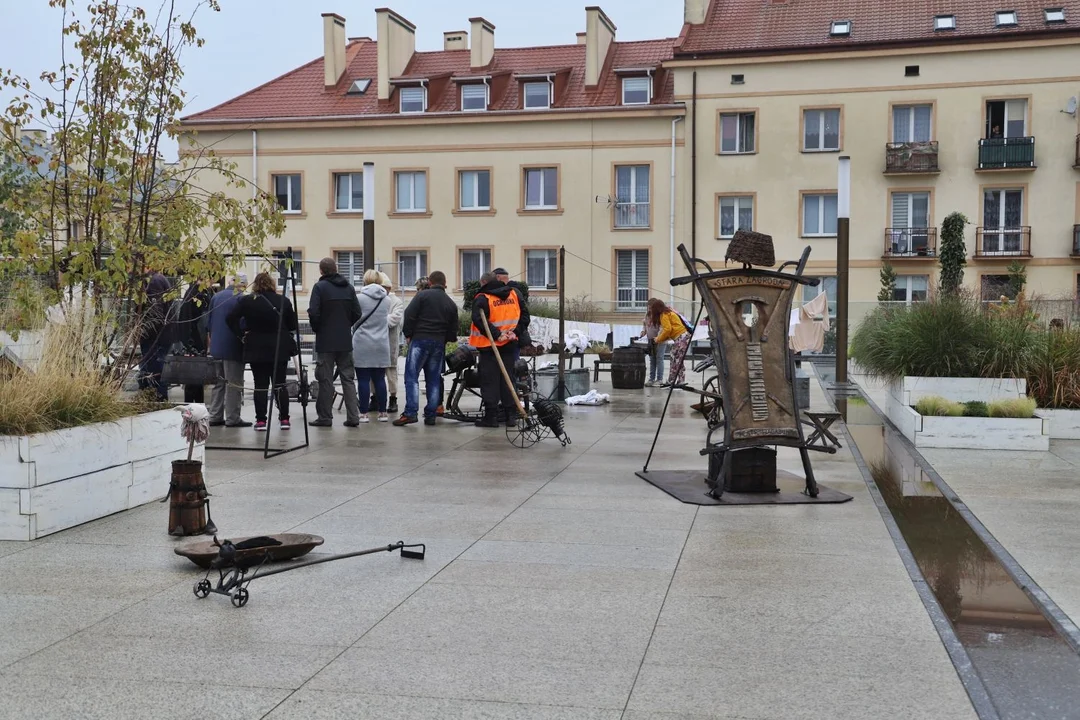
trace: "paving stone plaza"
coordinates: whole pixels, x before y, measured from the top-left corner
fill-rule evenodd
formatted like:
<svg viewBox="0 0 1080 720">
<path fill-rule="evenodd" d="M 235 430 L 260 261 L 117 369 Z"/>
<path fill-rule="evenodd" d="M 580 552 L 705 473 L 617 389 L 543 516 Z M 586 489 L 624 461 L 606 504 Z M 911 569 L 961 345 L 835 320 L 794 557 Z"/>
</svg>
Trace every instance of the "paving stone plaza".
<svg viewBox="0 0 1080 720">
<path fill-rule="evenodd" d="M 166 506 L 154 503 L 35 541 L 0 543 L 0 707 L 4 718 L 298 718 L 522 718 L 672 720 L 676 718 L 978 718 L 973 697 L 920 593 L 846 438 L 838 455 L 814 457 L 819 482 L 855 498 L 842 505 L 707 507 L 683 504 L 634 476 L 646 456 L 667 391 L 617 391 L 608 407 L 567 409 L 571 447 L 546 440 L 526 451 L 511 447 L 503 433 L 447 422 L 436 426 L 312 429 L 312 447 L 265 462 L 258 453 L 211 451 L 206 456 L 214 519 L 224 537 L 290 531 L 315 533 L 327 540 L 318 553 L 344 552 L 402 540 L 428 544 L 423 562 L 386 554 L 328 563 L 252 583 L 250 604 L 238 610 L 220 596 L 198 601 L 190 590 L 200 571 L 172 552 L 179 542 L 166 534 Z M 998 453 L 991 468 L 967 453 L 929 453 L 935 467 L 1066 613 L 1080 613 L 1075 563 L 1078 444 L 1056 443 L 1050 454 Z M 657 467 L 696 468 L 704 423 L 688 407 L 696 398 L 676 393 L 653 463 Z M 798 454 L 780 449 L 780 466 L 798 473 Z M 811 404 L 824 408 L 830 402 L 815 379 Z M 1077 717 L 1075 704 L 1054 717 Z M 1024 476 L 1023 493 L 1009 478 Z"/>
</svg>

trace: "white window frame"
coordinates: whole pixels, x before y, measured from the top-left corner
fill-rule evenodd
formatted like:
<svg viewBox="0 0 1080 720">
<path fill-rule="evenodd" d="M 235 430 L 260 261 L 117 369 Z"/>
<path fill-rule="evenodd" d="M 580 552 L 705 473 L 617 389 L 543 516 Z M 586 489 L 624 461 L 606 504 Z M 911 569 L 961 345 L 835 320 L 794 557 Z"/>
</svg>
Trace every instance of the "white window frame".
<svg viewBox="0 0 1080 720">
<path fill-rule="evenodd" d="M 614 227 L 618 229 L 639 229 L 651 227 L 651 193 L 652 185 L 651 166 L 647 164 L 627 164 L 616 165 L 615 169 L 616 177 L 616 201 L 614 209 Z M 625 202 L 618 202 L 618 171 L 627 167 L 630 171 L 630 199 Z M 643 169 L 649 174 L 648 193 L 649 197 L 642 201 L 637 198 L 637 182 L 639 171 Z M 625 213 L 628 217 L 620 218 L 620 208 L 626 208 Z M 638 210 L 643 207 L 644 214 Z"/>
<path fill-rule="evenodd" d="M 558 195 L 559 189 L 558 167 L 552 166 L 550 167 L 534 167 L 526 168 L 522 180 L 524 183 L 524 209 L 528 211 L 557 210 L 559 201 Z M 530 173 L 538 173 L 540 176 L 539 182 L 540 196 L 541 203 L 537 205 L 530 205 L 528 189 L 529 185 L 529 177 Z M 556 179 L 555 185 L 556 189 L 556 197 L 553 199 L 545 197 L 545 190 L 544 173 L 551 172 L 555 173 Z M 554 199 L 554 202 L 548 202 Z"/>
<path fill-rule="evenodd" d="M 522 83 L 522 97 L 524 109 L 550 109 L 553 103 L 553 82 L 550 80 L 529 80 Z M 542 105 L 529 105 L 529 90 L 530 86 L 534 87 L 539 85 L 546 85 L 547 92 L 546 97 L 546 103 Z"/>
<path fill-rule="evenodd" d="M 917 103 L 909 105 L 894 105 L 892 108 L 893 115 L 892 142 L 932 142 L 934 139 L 934 105 L 931 103 Z M 906 118 L 905 122 L 907 126 L 908 137 L 915 137 L 915 120 L 917 108 L 930 108 L 929 138 L 925 141 L 919 140 L 900 141 L 896 140 L 897 135 L 896 116 L 897 110 L 906 111 Z"/>
<path fill-rule="evenodd" d="M 428 99 L 426 86 L 413 86 L 403 87 L 399 89 L 399 112 L 402 114 L 418 114 L 426 112 Z M 415 94 L 419 90 L 421 107 L 418 110 L 414 109 L 407 110 L 405 107 L 407 101 L 406 96 L 408 95 L 412 97 L 408 102 L 412 103 L 416 101 Z"/>
<path fill-rule="evenodd" d="M 649 248 L 625 248 L 616 250 L 616 312 L 640 312 L 646 308 L 650 292 L 651 272 L 651 254 Z M 619 285 L 619 259 L 621 253 L 631 253 L 631 283 L 630 287 Z M 637 270 L 641 262 L 645 263 L 646 282 L 644 288 L 637 285 Z M 618 296 L 624 292 L 630 293 L 630 302 L 623 302 Z M 644 299 L 639 299 L 639 295 Z"/>
<path fill-rule="evenodd" d="M 842 108 L 828 107 L 822 108 L 807 108 L 803 110 L 802 129 L 802 152 L 838 152 L 842 146 Z M 826 113 L 837 113 L 837 147 L 825 147 Z M 818 113 L 818 147 L 809 147 L 807 143 L 808 135 L 807 130 L 809 126 L 808 113 Z"/>
<path fill-rule="evenodd" d="M 363 250 L 336 250 L 334 253 L 334 259 L 337 264 L 339 273 L 358 289 L 363 285 L 363 277 L 364 273 L 363 262 Z"/>
<path fill-rule="evenodd" d="M 298 196 L 294 197 L 293 190 L 293 184 L 291 180 L 286 182 L 286 198 L 287 206 L 281 206 L 283 214 L 303 214 L 303 178 L 301 173 L 275 173 L 273 176 L 273 191 L 276 200 L 278 195 L 277 190 L 277 182 L 279 178 L 296 178 L 299 186 Z M 295 209 L 293 206 L 295 200 Z"/>
<path fill-rule="evenodd" d="M 303 291 L 303 250 L 293 248 L 292 252 L 294 284 L 297 291 Z M 280 271 L 282 264 L 288 261 L 287 257 L 279 257 L 286 254 L 286 250 L 272 250 L 271 254 L 275 261 L 274 270 L 278 277 L 276 279 L 276 285 L 287 293 L 287 290 L 284 276 Z"/>
<path fill-rule="evenodd" d="M 652 102 L 653 92 L 653 80 L 651 75 L 639 76 L 624 77 L 621 84 L 622 100 L 622 105 L 647 105 Z M 631 92 L 640 92 L 643 88 L 646 94 L 644 101 L 631 101 L 627 100 L 628 89 Z M 644 87 L 632 88 L 628 85 L 639 83 L 644 80 Z"/>
<path fill-rule="evenodd" d="M 490 101 L 490 86 L 486 83 L 481 84 L 463 84 L 460 89 L 461 108 L 463 112 L 482 112 L 487 111 Z M 471 90 L 476 88 L 483 88 L 484 95 L 483 102 L 483 106 L 478 108 L 470 108 L 466 107 L 466 91 Z"/>
<path fill-rule="evenodd" d="M 550 248 L 545 249 L 534 248 L 525 250 L 525 256 L 526 284 L 531 288 L 547 290 L 557 289 L 558 275 L 558 251 Z M 533 282 L 536 278 L 530 276 L 529 271 L 529 265 L 530 255 L 534 256 L 542 252 L 545 266 L 543 283 Z"/>
<path fill-rule="evenodd" d="M 479 280 L 479 277 L 491 270 L 492 250 L 488 248 L 463 248 L 459 250 L 459 276 L 458 280 L 462 289 L 467 283 L 464 277 L 465 265 L 464 259 L 467 254 L 478 254 L 480 258 L 480 266 L 479 275 L 476 279 Z"/>
<path fill-rule="evenodd" d="M 363 172 L 343 172 L 333 174 L 334 206 L 334 211 L 340 213 L 363 213 L 363 197 L 362 193 L 363 185 Z M 343 178 L 348 178 L 349 186 L 348 199 L 349 197 L 349 207 L 340 207 L 338 203 L 339 201 L 338 184 Z M 360 182 L 361 192 L 361 206 L 358 208 L 352 206 L 356 182 Z"/>
<path fill-rule="evenodd" d="M 1002 138 L 1009 139 L 1023 137 L 1029 137 L 1028 117 L 1029 113 L 1029 102 L 1028 98 L 1017 97 L 1013 98 L 1009 98 L 989 100 L 986 102 L 987 124 L 989 125 L 989 103 L 999 102 L 1003 105 L 1001 133 L 1002 131 Z M 1009 114 L 1010 104 L 1023 103 L 1022 117 L 1023 121 L 1023 129 L 1021 135 L 1009 135 L 1010 114 Z"/>
<path fill-rule="evenodd" d="M 906 295 L 905 300 L 901 301 L 893 299 L 893 302 L 904 302 L 907 306 L 915 302 L 924 302 L 929 296 L 929 275 L 897 275 L 895 279 L 894 290 L 904 289 Z M 920 279 L 924 282 L 921 291 L 927 296 L 922 300 L 913 300 L 912 294 L 915 291 L 913 287 L 914 281 Z"/>
<path fill-rule="evenodd" d="M 428 194 L 427 171 L 405 171 L 394 171 L 394 181 L 395 204 L 394 212 L 399 214 L 424 213 L 428 211 L 427 204 Z M 408 207 L 403 208 L 401 194 L 398 190 L 399 177 L 407 174 L 411 179 L 409 186 L 410 191 L 409 196 L 410 203 Z M 417 175 L 421 175 L 425 177 L 424 190 L 424 202 L 422 207 L 416 207 L 416 184 L 415 180 Z"/>
<path fill-rule="evenodd" d="M 719 126 L 719 154 L 751 154 L 756 152 L 756 134 L 757 130 L 756 111 L 749 111 L 745 112 L 721 112 L 718 120 Z M 736 134 L 735 138 L 736 150 L 725 150 L 723 146 L 724 139 L 723 126 L 725 118 L 735 118 L 736 126 Z M 754 121 L 754 132 L 749 134 L 750 142 L 753 146 L 748 149 L 740 144 L 744 134 L 744 125 L 747 117 L 752 117 Z"/>
<path fill-rule="evenodd" d="M 722 196 L 718 199 L 717 208 L 717 236 L 721 239 L 731 239 L 739 229 L 753 230 L 755 217 L 754 198 L 751 194 L 744 196 Z M 733 206 L 734 218 L 734 224 L 735 226 L 729 234 L 724 234 L 722 224 L 723 208 L 726 202 Z M 751 226 L 747 228 L 740 228 L 739 223 L 740 213 L 745 205 L 749 205 L 751 216 Z"/>
<path fill-rule="evenodd" d="M 1018 255 L 1023 251 L 1023 237 L 1024 219 L 1027 200 L 1025 188 L 1021 187 L 1006 187 L 984 189 L 983 206 L 980 211 L 985 224 L 986 204 L 990 193 L 997 193 L 999 223 L 996 227 L 983 224 L 982 246 L 977 248 L 978 254 L 989 257 L 998 256 L 1008 257 Z M 1007 225 L 1005 220 L 1007 201 L 1008 193 L 1020 193 L 1020 225 Z M 993 250 L 986 250 L 987 236 L 996 236 L 997 249 Z M 1006 247 L 1014 239 L 1020 250 L 1011 250 Z M 1015 232 L 1005 232 L 1011 229 Z"/>
<path fill-rule="evenodd" d="M 493 189 L 491 185 L 491 171 L 487 169 L 466 169 L 459 171 L 458 185 L 459 199 L 459 210 L 463 212 L 482 212 L 491 210 L 491 197 L 493 193 Z M 479 186 L 478 177 L 480 173 L 488 174 L 488 179 L 489 195 L 487 204 L 482 206 L 479 202 Z M 465 174 L 472 174 L 477 176 L 473 183 L 473 196 L 471 199 L 472 205 L 466 205 L 465 201 L 464 192 L 465 187 L 464 178 Z"/>
<path fill-rule="evenodd" d="M 399 287 L 403 289 L 415 288 L 416 280 L 427 275 L 427 250 L 398 250 L 396 253 L 396 262 L 398 273 L 397 279 Z M 406 283 L 403 278 L 403 260 L 408 257 L 412 259 L 415 263 L 416 269 L 416 276 L 411 283 Z"/>
<path fill-rule="evenodd" d="M 1044 21 L 1048 24 L 1062 23 L 1066 21 L 1065 11 L 1064 7 L 1052 7 L 1044 9 Z"/>
<path fill-rule="evenodd" d="M 853 25 L 852 20 L 837 20 L 832 22 L 830 28 L 830 36 L 850 36 L 852 31 Z"/>
<path fill-rule="evenodd" d="M 824 198 L 830 197 L 838 198 L 836 193 L 804 193 L 802 196 L 802 206 L 800 209 L 800 223 L 803 225 L 801 235 L 803 237 L 811 237 L 834 238 L 837 236 L 837 232 L 824 232 L 825 206 Z M 806 214 L 805 209 L 807 200 L 811 198 L 818 198 L 818 232 L 810 232 L 805 226 L 805 222 Z"/>
</svg>

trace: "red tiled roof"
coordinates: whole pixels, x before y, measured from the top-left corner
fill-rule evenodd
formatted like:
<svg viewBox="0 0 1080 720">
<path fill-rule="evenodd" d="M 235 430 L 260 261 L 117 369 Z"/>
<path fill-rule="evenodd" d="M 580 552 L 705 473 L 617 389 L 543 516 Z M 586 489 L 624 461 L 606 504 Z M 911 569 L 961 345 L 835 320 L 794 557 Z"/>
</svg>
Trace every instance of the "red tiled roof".
<svg viewBox="0 0 1080 720">
<path fill-rule="evenodd" d="M 456 112 L 459 108 L 457 85 L 450 78 L 493 76 L 490 111 L 521 110 L 520 85 L 513 75 L 540 72 L 557 74 L 554 109 L 612 108 L 620 105 L 619 84 L 615 68 L 657 68 L 653 104 L 671 104 L 673 100 L 673 76 L 659 66 L 673 56 L 674 38 L 650 41 L 613 43 L 599 83 L 596 87 L 585 87 L 585 45 L 495 49 L 492 62 L 484 68 L 470 69 L 470 50 L 459 50 L 415 53 L 399 80 L 429 79 L 429 113 Z M 388 101 L 379 101 L 377 91 L 377 43 L 369 40 L 351 41 L 347 48 L 347 68 L 336 88 L 325 89 L 323 58 L 318 59 L 216 107 L 185 117 L 184 122 L 318 118 L 394 114 L 399 111 L 396 91 Z M 353 80 L 371 79 L 371 85 L 364 95 L 346 95 Z"/>
<path fill-rule="evenodd" d="M 712 0 L 703 25 L 685 25 L 676 48 L 676 55 L 731 55 L 797 51 L 830 51 L 873 45 L 931 44 L 980 40 L 1001 40 L 1021 36 L 1080 33 L 1080 0 L 881 0 Z M 1009 27 L 996 27 L 995 13 L 999 10 L 1016 10 L 1019 24 Z M 830 37 L 831 22 L 837 20 L 852 20 L 851 36 Z M 934 31 L 935 15 L 956 15 L 956 30 Z M 1065 8 L 1066 22 L 1046 24 L 1044 8 Z"/>
</svg>

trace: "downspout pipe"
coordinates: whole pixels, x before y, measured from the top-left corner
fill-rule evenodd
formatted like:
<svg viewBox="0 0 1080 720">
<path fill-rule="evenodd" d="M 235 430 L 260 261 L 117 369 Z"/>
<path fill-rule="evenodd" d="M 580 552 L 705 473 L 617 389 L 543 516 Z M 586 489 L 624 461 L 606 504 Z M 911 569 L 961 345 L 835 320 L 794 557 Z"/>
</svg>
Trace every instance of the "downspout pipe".
<svg viewBox="0 0 1080 720">
<path fill-rule="evenodd" d="M 697 166 L 697 71 L 694 71 L 692 77 L 691 122 L 692 120 L 691 155 L 691 253 L 693 258 L 697 258 L 696 244 L 697 232 L 697 181 L 698 177 Z M 696 301 L 696 286 L 691 283 L 691 300 Z"/>
<path fill-rule="evenodd" d="M 669 253 L 669 277 L 675 278 L 675 237 L 676 213 L 676 125 L 685 118 L 677 117 L 672 119 L 671 136 L 670 190 Z M 675 304 L 675 294 L 673 286 L 670 293 L 670 303 Z"/>
<path fill-rule="evenodd" d="M 258 160 L 257 149 L 258 138 L 256 129 L 252 129 L 252 197 L 253 199 L 257 198 L 258 190 Z"/>
</svg>

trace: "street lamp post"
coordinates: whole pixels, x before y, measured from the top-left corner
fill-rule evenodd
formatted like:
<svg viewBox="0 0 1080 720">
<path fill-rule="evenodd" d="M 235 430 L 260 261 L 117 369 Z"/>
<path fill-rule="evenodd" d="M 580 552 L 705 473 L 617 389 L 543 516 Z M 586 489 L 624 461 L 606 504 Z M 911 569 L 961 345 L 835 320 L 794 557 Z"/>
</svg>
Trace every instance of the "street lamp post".
<svg viewBox="0 0 1080 720">
<path fill-rule="evenodd" d="M 373 162 L 364 162 L 363 167 L 363 265 L 365 271 L 375 269 L 375 216 L 376 212 L 375 191 L 375 167 Z"/>
<path fill-rule="evenodd" d="M 849 232 L 851 191 L 850 156 L 840 156 L 838 165 L 837 206 L 837 282 L 836 297 L 837 301 L 836 354 L 835 383 L 840 384 L 848 384 L 848 330 L 849 308 Z"/>
</svg>

